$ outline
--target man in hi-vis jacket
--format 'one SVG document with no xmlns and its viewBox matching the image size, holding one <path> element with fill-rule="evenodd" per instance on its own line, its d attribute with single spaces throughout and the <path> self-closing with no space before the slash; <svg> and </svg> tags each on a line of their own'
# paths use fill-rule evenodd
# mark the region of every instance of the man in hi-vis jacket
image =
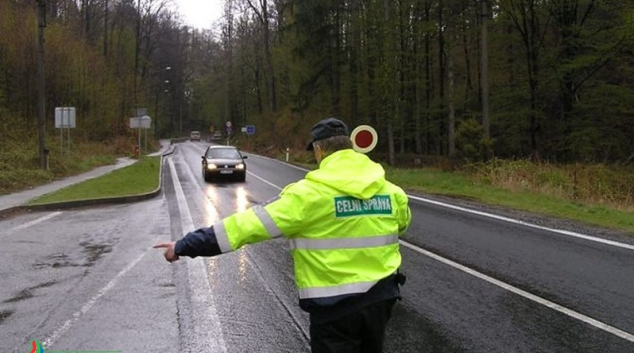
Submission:
<svg viewBox="0 0 634 353">
<path fill-rule="evenodd" d="M 404 234 L 410 223 L 411 217 L 407 196 L 402 189 L 386 180 L 384 169 L 365 155 L 353 150 L 347 127 L 340 119 L 328 118 L 317 123 L 311 130 L 312 141 L 306 149 L 313 151 L 320 168 L 306 174 L 305 178 L 284 188 L 277 198 L 263 205 L 258 205 L 223 219 L 212 226 L 190 232 L 178 241 L 157 243 L 154 248 L 164 248 L 164 256 L 169 263 L 178 260 L 180 256 L 215 256 L 236 250 L 245 245 L 282 237 L 288 239 L 293 262 L 300 307 L 310 315 L 311 352 L 382 352 L 385 329 L 395 301 L 400 298 L 399 285 L 404 283 L 404 276 L 398 272 L 402 260 L 399 248 L 399 236 Z"/>
</svg>

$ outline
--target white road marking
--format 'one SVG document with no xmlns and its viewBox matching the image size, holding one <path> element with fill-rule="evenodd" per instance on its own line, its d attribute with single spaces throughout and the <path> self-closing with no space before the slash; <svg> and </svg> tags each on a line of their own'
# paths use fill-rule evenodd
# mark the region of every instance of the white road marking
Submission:
<svg viewBox="0 0 634 353">
<path fill-rule="evenodd" d="M 634 343 L 634 335 L 567 308 L 520 289 L 445 258 L 428 251 L 400 239 L 400 244 L 426 256 L 460 270 L 504 289 L 574 318 Z M 630 249 L 634 249 L 631 245 L 625 244 L 592 237 L 572 232 L 544 227 L 487 213 L 468 209 L 414 196 L 408 195 L 412 199 L 427 202 L 461 211 L 472 213 L 514 223 L 528 226 L 543 230 L 557 232 L 564 234 L 619 247 Z M 281 188 L 251 173 L 255 177 L 272 186 L 280 190 Z"/>
<path fill-rule="evenodd" d="M 66 321 L 63 325 L 56 330 L 41 342 L 44 347 L 48 347 L 54 344 L 63 334 L 67 332 L 70 328 L 82 315 L 86 313 L 96 304 L 98 300 L 106 294 L 110 289 L 116 285 L 118 281 L 140 261 L 147 252 L 147 251 L 130 263 L 122 270 L 105 286 L 85 304 L 81 308 L 81 309 L 73 313 L 72 317 Z"/>
<path fill-rule="evenodd" d="M 194 259 L 187 259 L 186 263 L 188 268 L 188 279 L 190 284 L 192 305 L 192 312 L 195 314 L 193 318 L 194 336 L 199 340 L 188 343 L 192 352 L 200 351 L 209 352 L 228 352 L 223 334 L 219 318 L 217 314 L 214 300 L 205 268 L 203 257 L 199 257 Z M 183 232 L 187 232 L 195 230 L 192 217 L 181 185 L 173 162 L 171 157 L 167 157 L 173 183 L 177 200 L 181 223 Z M 190 172 L 188 177 L 193 178 Z"/>
<path fill-rule="evenodd" d="M 248 170 L 248 174 L 257 179 L 258 179 L 263 182 L 279 190 L 281 190 L 283 189 L 274 184 L 256 175 L 249 171 Z"/>
<path fill-rule="evenodd" d="M 466 208 L 445 203 L 415 196 L 408 195 L 409 198 L 420 201 L 464 212 L 478 215 L 499 220 L 504 221 L 537 229 L 556 233 L 582 239 L 625 249 L 634 250 L 634 245 L 614 241 L 582 234 L 570 231 L 546 227 L 510 218 L 506 217 Z"/>
<path fill-rule="evenodd" d="M 281 161 L 277 159 L 269 157 L 257 155 L 255 155 L 261 158 L 271 160 L 269 161 L 277 162 L 296 169 L 307 172 L 309 171 L 308 169 L 291 164 L 287 162 Z M 249 154 L 253 155 L 255 154 L 250 153 Z"/>
<path fill-rule="evenodd" d="M 7 234 L 13 233 L 13 232 L 27 228 L 35 225 L 48 220 L 61 214 L 63 213 L 58 211 L 59 212 L 53 212 L 48 214 L 48 215 L 38 218 L 34 220 L 20 225 L 12 228 L 8 230 Z"/>
<path fill-rule="evenodd" d="M 511 292 L 550 308 L 600 329 L 629 341 L 634 342 L 634 335 L 577 312 L 550 301 L 537 296 L 513 286 L 503 282 L 445 258 L 404 241 L 399 241 L 402 245 L 424 255 L 476 277 Z"/>
</svg>

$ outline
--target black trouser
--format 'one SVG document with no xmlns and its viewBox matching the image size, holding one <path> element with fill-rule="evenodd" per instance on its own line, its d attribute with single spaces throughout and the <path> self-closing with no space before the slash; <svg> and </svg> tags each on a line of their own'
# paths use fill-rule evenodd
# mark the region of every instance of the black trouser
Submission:
<svg viewBox="0 0 634 353">
<path fill-rule="evenodd" d="M 311 341 L 311 349 L 312 353 L 378 353 L 382 352 L 385 330 L 388 321 L 391 315 L 391 311 L 396 299 L 393 299 L 373 304 L 364 308 L 359 311 L 346 316 L 335 321 L 317 325 L 311 325 L 310 329 Z"/>
</svg>

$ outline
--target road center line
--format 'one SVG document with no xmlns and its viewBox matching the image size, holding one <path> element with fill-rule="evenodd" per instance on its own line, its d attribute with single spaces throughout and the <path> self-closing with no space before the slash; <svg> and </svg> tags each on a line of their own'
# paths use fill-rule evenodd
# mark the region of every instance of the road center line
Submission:
<svg viewBox="0 0 634 353">
<path fill-rule="evenodd" d="M 629 341 L 634 342 L 634 335 L 572 310 L 550 301 L 537 296 L 513 286 L 481 273 L 472 269 L 445 258 L 404 241 L 399 241 L 402 245 L 424 255 L 476 277 L 506 290 L 526 298 L 540 304 L 555 310 L 607 332 Z"/>
<path fill-rule="evenodd" d="M 192 352 L 227 352 L 227 348 L 221 327 L 220 321 L 215 308 L 215 304 L 207 276 L 203 257 L 199 257 L 194 259 L 187 259 L 186 263 L 188 270 L 188 280 L 190 285 L 193 317 L 193 327 L 195 331 L 196 342 L 187 342 Z M 192 217 L 179 179 L 173 162 L 171 157 L 167 157 L 176 196 L 183 233 L 195 230 Z"/>
<path fill-rule="evenodd" d="M 249 171 L 247 173 L 252 176 L 258 179 L 266 184 L 267 184 L 281 191 L 283 189 L 276 185 L 258 176 Z"/>
<path fill-rule="evenodd" d="M 634 335 L 567 308 L 520 289 L 445 258 L 428 251 L 400 239 L 400 244 L 417 252 L 488 282 L 509 291 L 567 315 L 605 331 L 632 342 L 634 342 Z M 421 201 L 476 214 L 524 225 L 544 230 L 556 232 L 606 244 L 629 249 L 634 249 L 634 246 L 630 245 L 587 236 L 577 233 L 543 227 L 512 219 L 482 212 L 472 210 L 435 201 L 408 195 L 408 197 Z M 281 188 L 251 173 L 251 175 L 272 186 L 280 190 Z"/>
</svg>

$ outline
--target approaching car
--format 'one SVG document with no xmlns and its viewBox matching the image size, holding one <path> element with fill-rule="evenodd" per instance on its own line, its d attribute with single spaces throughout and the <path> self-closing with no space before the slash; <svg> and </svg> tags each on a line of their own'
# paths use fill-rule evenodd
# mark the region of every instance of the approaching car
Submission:
<svg viewBox="0 0 634 353">
<path fill-rule="evenodd" d="M 200 132 L 198 131 L 191 131 L 190 136 L 190 140 L 193 141 L 200 141 L 201 137 Z"/>
<path fill-rule="evenodd" d="M 233 146 L 213 145 L 208 147 L 205 153 L 202 157 L 202 173 L 205 181 L 210 181 L 213 179 L 223 178 L 225 177 L 240 181 L 245 181 L 247 168 L 246 163 L 243 161 L 248 157 L 241 154 L 237 147 Z"/>
</svg>

